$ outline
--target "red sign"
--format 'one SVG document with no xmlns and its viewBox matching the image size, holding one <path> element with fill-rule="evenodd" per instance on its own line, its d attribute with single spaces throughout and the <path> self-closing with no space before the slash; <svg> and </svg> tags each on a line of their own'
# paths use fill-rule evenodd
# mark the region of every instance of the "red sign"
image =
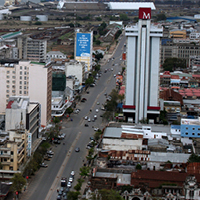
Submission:
<svg viewBox="0 0 200 200">
<path fill-rule="evenodd" d="M 14 192 L 17 194 L 15 195 L 18 195 L 18 191 Z"/>
<path fill-rule="evenodd" d="M 151 19 L 151 8 L 139 8 L 139 19 L 143 19 L 146 20 Z"/>
<path fill-rule="evenodd" d="M 26 180 L 27 179 L 30 177 L 26 176 Z"/>
</svg>

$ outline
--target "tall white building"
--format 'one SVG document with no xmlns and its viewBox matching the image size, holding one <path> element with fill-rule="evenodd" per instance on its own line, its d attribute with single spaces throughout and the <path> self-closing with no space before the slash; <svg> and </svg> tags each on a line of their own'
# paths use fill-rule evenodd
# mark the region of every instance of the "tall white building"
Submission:
<svg viewBox="0 0 200 200">
<path fill-rule="evenodd" d="M 126 30 L 127 42 L 127 62 L 126 85 L 125 104 L 123 107 L 123 111 L 127 121 L 132 121 L 139 124 L 140 120 L 149 119 L 153 119 L 155 123 L 158 119 L 159 111 L 158 101 L 159 89 L 158 87 L 159 83 L 159 69 L 160 57 L 159 59 L 160 51 L 160 37 L 162 37 L 163 28 L 156 26 L 151 25 L 151 8 L 139 8 L 139 19 L 138 23 L 134 26 L 127 26 Z"/>
<path fill-rule="evenodd" d="M 31 102 L 35 101 L 41 104 L 41 126 L 46 126 L 51 119 L 51 102 L 52 80 L 52 68 L 50 64 L 45 65 L 44 63 L 38 63 L 27 61 L 19 61 L 19 63 L 12 64 L 8 63 L 0 65 L 0 113 L 5 115 L 6 106 L 9 100 L 9 96 L 29 96 Z"/>
</svg>

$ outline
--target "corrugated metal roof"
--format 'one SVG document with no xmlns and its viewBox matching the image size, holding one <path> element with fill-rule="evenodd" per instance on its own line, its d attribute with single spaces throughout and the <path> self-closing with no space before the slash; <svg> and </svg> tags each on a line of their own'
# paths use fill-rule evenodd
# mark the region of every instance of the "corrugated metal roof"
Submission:
<svg viewBox="0 0 200 200">
<path fill-rule="evenodd" d="M 121 138 L 122 130 L 122 128 L 112 127 L 108 127 L 105 129 L 104 136 L 104 137 L 119 138 Z"/>
<path fill-rule="evenodd" d="M 151 8 L 152 10 L 156 10 L 156 8 L 153 2 L 110 2 L 109 1 L 108 6 L 111 10 L 140 10 L 138 9 L 142 7 L 145 8 Z"/>
<path fill-rule="evenodd" d="M 191 154 L 179 153 L 171 153 L 155 152 L 151 152 L 150 156 L 149 154 L 150 161 L 157 162 L 165 162 L 169 161 L 173 163 L 186 163 Z"/>
</svg>

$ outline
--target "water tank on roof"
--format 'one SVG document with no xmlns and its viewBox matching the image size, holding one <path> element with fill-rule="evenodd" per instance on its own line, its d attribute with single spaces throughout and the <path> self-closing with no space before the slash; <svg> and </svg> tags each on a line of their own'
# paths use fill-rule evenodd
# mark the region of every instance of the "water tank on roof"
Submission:
<svg viewBox="0 0 200 200">
<path fill-rule="evenodd" d="M 38 18 L 38 21 L 48 21 L 48 15 L 36 15 L 36 18 Z"/>
<path fill-rule="evenodd" d="M 31 21 L 32 19 L 32 17 L 30 16 L 20 16 L 20 21 Z"/>
</svg>

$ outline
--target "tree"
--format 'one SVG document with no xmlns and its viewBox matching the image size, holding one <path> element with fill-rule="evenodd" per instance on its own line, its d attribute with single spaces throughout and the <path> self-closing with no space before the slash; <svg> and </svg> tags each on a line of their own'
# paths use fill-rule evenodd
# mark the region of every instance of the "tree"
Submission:
<svg viewBox="0 0 200 200">
<path fill-rule="evenodd" d="M 67 195 L 67 199 L 70 200 L 78 200 L 78 195 L 81 193 L 77 191 L 75 191 L 77 192 L 73 191 L 69 191 Z"/>
<path fill-rule="evenodd" d="M 123 13 L 121 13 L 120 16 L 120 20 L 124 21 L 128 21 L 129 19 L 127 15 Z"/>
<path fill-rule="evenodd" d="M 96 17 L 96 21 L 102 21 L 102 18 L 100 17 Z"/>
<path fill-rule="evenodd" d="M 136 167 L 137 170 L 141 170 L 142 168 L 143 167 L 139 164 L 137 164 Z"/>
<path fill-rule="evenodd" d="M 66 114 L 67 112 L 70 116 L 71 113 L 73 113 L 73 109 L 70 107 L 66 109 Z"/>
<path fill-rule="evenodd" d="M 95 44 L 96 42 L 96 45 L 100 45 L 101 43 L 101 41 L 100 40 L 96 40 Z M 103 34 L 102 33 L 102 35 L 103 35 Z"/>
<path fill-rule="evenodd" d="M 166 71 L 170 71 L 170 72 L 175 70 L 181 68 L 181 69 L 186 68 L 186 61 L 185 59 L 175 58 L 166 58 L 163 64 L 163 69 Z"/>
<path fill-rule="evenodd" d="M 26 183 L 26 181 L 24 177 L 23 177 L 21 173 L 15 173 L 13 178 L 11 180 L 12 184 L 11 189 L 11 191 L 15 192 L 16 191 L 21 191 L 23 187 Z"/>
<path fill-rule="evenodd" d="M 88 174 L 90 170 L 90 168 L 85 166 L 84 165 L 81 169 L 80 167 L 80 175 L 83 176 L 88 176 Z"/>
<path fill-rule="evenodd" d="M 115 35 L 115 39 L 116 39 L 121 35 L 122 31 L 120 30 L 119 29 Z"/>
<path fill-rule="evenodd" d="M 95 55 L 95 59 L 97 59 L 97 61 L 98 61 L 103 58 L 103 54 L 101 53 L 96 53 Z"/>
<path fill-rule="evenodd" d="M 191 154 L 188 160 L 189 163 L 198 162 L 200 162 L 200 157 L 196 154 L 192 153 L 194 154 Z"/>
<path fill-rule="evenodd" d="M 156 15 L 156 17 L 157 21 L 166 20 L 166 18 L 165 14 L 160 14 Z"/>
<path fill-rule="evenodd" d="M 36 24 L 34 25 L 42 25 L 42 22 L 38 21 L 34 23 Z"/>
</svg>

